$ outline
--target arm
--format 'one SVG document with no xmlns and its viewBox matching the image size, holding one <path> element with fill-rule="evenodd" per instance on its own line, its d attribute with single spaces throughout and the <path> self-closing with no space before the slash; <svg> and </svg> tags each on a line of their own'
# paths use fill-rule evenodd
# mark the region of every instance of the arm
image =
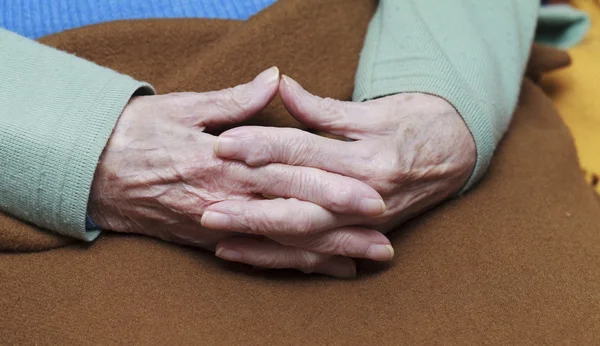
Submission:
<svg viewBox="0 0 600 346">
<path fill-rule="evenodd" d="M 203 130 L 237 123 L 251 117 L 265 107 L 277 93 L 279 72 L 276 68 L 266 70 L 249 83 L 224 90 L 201 93 L 184 93 L 142 97 L 130 96 L 153 92 L 149 86 L 112 71 L 5 31 L 0 31 L 0 204 L 0 210 L 50 230 L 88 241 L 93 240 L 99 232 L 84 230 L 87 211 L 100 228 L 117 232 L 139 233 L 169 241 L 213 250 L 219 240 L 231 237 L 231 232 L 217 232 L 200 227 L 206 206 L 227 199 L 274 203 L 278 208 L 268 208 L 271 212 L 285 215 L 291 209 L 295 217 L 315 209 L 324 220 L 331 216 L 325 207 L 346 213 L 371 215 L 383 212 L 383 202 L 377 192 L 360 181 L 324 172 L 317 172 L 323 188 L 311 191 L 302 188 L 305 182 L 302 178 L 316 172 L 313 168 L 299 175 L 296 170 L 285 168 L 256 169 L 215 158 L 213 148 L 216 138 Z M 281 265 L 343 277 L 356 275 L 352 259 L 332 255 L 363 257 L 378 260 L 389 260 L 389 241 L 378 232 L 356 228 L 322 234 L 312 233 L 300 242 L 296 257 L 272 251 L 270 257 L 289 260 Z M 289 208 L 257 197 L 263 194 L 294 197 L 295 205 Z M 295 228 L 277 229 L 285 244 L 296 245 Z M 343 203 L 337 203 L 340 185 L 352 192 L 346 194 Z M 262 236 L 271 230 L 261 226 L 246 232 Z"/>
<path fill-rule="evenodd" d="M 76 57 L 29 40 L 0 28 L 0 210 L 47 229 L 84 240 L 92 240 L 98 235 L 98 231 L 85 231 L 85 218 L 90 189 L 99 157 L 124 107 L 134 94 L 150 94 L 154 92 L 148 85 Z"/>
<path fill-rule="evenodd" d="M 309 128 L 348 138 L 353 141 L 343 141 L 317 136 L 306 132 L 272 128 L 240 127 L 220 134 L 217 155 L 223 158 L 239 160 L 252 165 L 276 163 L 313 167 L 363 181 L 380 193 L 386 203 L 386 212 L 380 216 L 348 220 L 341 217 L 327 225 L 332 229 L 350 224 L 367 225 L 383 232 L 393 230 L 401 223 L 427 210 L 463 189 L 471 187 L 485 172 L 496 146 L 505 132 L 516 104 L 520 86 L 533 38 L 539 3 L 535 0 L 459 0 L 381 0 L 368 32 L 356 80 L 354 103 L 321 98 L 309 92 L 291 78 L 283 77 L 280 87 L 280 96 L 286 108 L 295 119 Z M 225 242 L 219 246 L 238 250 L 242 262 L 255 264 L 252 254 L 260 253 L 261 249 L 249 242 L 242 244 Z M 209 211 L 224 213 L 243 224 L 243 216 L 238 207 L 223 203 L 209 207 Z M 275 222 L 266 212 L 261 218 L 266 222 Z"/>
<path fill-rule="evenodd" d="M 462 116 L 475 140 L 477 152 L 477 163 L 466 188 L 471 187 L 484 173 L 498 143 L 506 131 L 516 104 L 520 86 L 534 34 L 539 6 L 538 0 L 517 1 L 475 0 L 381 0 L 379 7 L 370 25 L 357 74 L 354 101 L 362 101 L 404 92 L 419 92 L 440 96 L 452 104 Z"/>
</svg>

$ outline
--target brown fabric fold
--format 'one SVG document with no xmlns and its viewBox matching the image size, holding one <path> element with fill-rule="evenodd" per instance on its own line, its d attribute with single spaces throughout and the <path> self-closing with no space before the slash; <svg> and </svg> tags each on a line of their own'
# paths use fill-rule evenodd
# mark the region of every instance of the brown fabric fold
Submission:
<svg viewBox="0 0 600 346">
<path fill-rule="evenodd" d="M 600 344 L 600 204 L 582 178 L 571 136 L 542 90 L 525 79 L 514 120 L 485 179 L 464 197 L 447 203 L 407 223 L 390 235 L 398 254 L 392 264 L 383 266 L 362 262 L 358 280 L 343 281 L 288 272 L 256 272 L 242 265 L 224 263 L 206 252 L 142 237 L 106 233 L 92 245 L 71 242 L 0 215 L 0 342 L 8 344 L 32 343 L 49 344 L 500 344 Z M 154 84 L 160 92 L 213 90 L 245 82 L 267 67 L 276 65 L 317 94 L 345 100 L 351 98 L 354 76 L 365 31 L 377 3 L 365 0 L 283 0 L 247 22 L 204 20 L 153 20 L 109 23 L 75 30 L 46 38 L 41 41 Z M 529 69 L 534 76 L 568 62 L 568 55 L 544 48 L 533 56 Z M 282 126 L 296 126 L 277 100 L 252 123 Z"/>
</svg>

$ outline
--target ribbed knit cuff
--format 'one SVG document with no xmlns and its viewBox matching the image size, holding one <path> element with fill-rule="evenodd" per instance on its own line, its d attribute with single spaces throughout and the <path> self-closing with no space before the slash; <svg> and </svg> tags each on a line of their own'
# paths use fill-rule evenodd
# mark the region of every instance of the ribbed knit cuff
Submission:
<svg viewBox="0 0 600 346">
<path fill-rule="evenodd" d="M 538 25 L 535 40 L 539 43 L 555 46 L 562 49 L 567 49 L 573 47 L 583 40 L 591 25 L 589 15 L 585 12 L 574 8 L 568 5 L 551 5 L 540 8 Z"/>
<path fill-rule="evenodd" d="M 148 85 L 134 80 L 128 77 L 114 73 L 100 78 L 94 82 L 102 86 L 93 92 L 82 94 L 78 100 L 75 109 L 69 109 L 70 114 L 86 114 L 70 124 L 71 128 L 62 130 L 63 137 L 57 139 L 62 142 L 70 142 L 74 149 L 63 166 L 47 167 L 48 170 L 55 170 L 54 174 L 65 177 L 62 183 L 64 187 L 58 201 L 47 201 L 47 203 L 59 203 L 60 209 L 56 211 L 61 217 L 55 219 L 54 225 L 49 226 L 54 230 L 87 241 L 95 239 L 99 235 L 99 230 L 86 230 L 86 219 L 89 194 L 100 155 L 105 147 L 118 119 L 127 103 L 134 94 L 154 94 L 153 89 Z"/>
<path fill-rule="evenodd" d="M 52 231 L 87 241 L 93 240 L 98 234 L 96 230 L 86 232 L 85 221 L 89 193 L 99 158 L 123 109 L 134 94 L 150 94 L 155 93 L 149 85 L 77 57 L 57 50 L 0 29 L 0 135 L 0 210 L 31 223 Z"/>
<path fill-rule="evenodd" d="M 360 101 L 405 92 L 429 93 L 445 99 L 454 106 L 463 118 L 475 141 L 477 153 L 476 167 L 462 192 L 471 187 L 485 172 L 493 155 L 496 146 L 506 132 L 516 105 L 524 70 L 532 41 L 540 1 L 491 1 L 465 0 L 458 4 L 451 1 L 423 0 L 380 0 L 378 8 L 369 27 L 362 52 L 356 79 L 354 101 Z"/>
<path fill-rule="evenodd" d="M 423 66 L 419 71 L 430 71 L 428 74 L 416 73 L 408 73 L 404 76 L 396 78 L 377 78 L 369 79 L 358 76 L 354 93 L 354 101 L 360 102 L 380 97 L 410 92 L 431 94 L 442 98 L 452 104 L 463 118 L 475 141 L 477 153 L 476 165 L 467 183 L 459 193 L 463 193 L 473 186 L 485 173 L 494 152 L 495 145 L 493 136 L 495 127 L 492 122 L 494 110 L 484 102 L 475 98 L 473 94 L 467 92 L 457 84 L 456 80 L 444 77 L 443 71 L 432 71 L 429 66 Z"/>
</svg>

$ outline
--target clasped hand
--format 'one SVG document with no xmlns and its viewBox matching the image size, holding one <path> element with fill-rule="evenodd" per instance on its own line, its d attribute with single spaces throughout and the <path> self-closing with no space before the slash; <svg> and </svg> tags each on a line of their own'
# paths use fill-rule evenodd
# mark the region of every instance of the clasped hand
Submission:
<svg viewBox="0 0 600 346">
<path fill-rule="evenodd" d="M 441 202 L 459 191 L 466 183 L 475 165 L 476 153 L 473 138 L 459 114 L 448 102 L 435 96 L 415 93 L 398 94 L 362 103 L 345 102 L 313 96 L 289 77 L 280 78 L 278 69 L 272 68 L 258 75 L 252 82 L 225 90 L 203 93 L 179 93 L 157 96 L 134 97 L 123 112 L 99 162 L 92 187 L 89 209 L 90 216 L 101 228 L 118 232 L 140 233 L 172 242 L 196 246 L 213 251 L 222 259 L 245 263 L 264 268 L 289 268 L 349 279 L 357 274 L 353 257 L 387 262 L 394 256 L 394 250 L 384 234 L 411 217 Z M 251 117 L 266 107 L 278 92 L 291 116 L 310 128 L 345 137 L 346 141 L 323 137 L 296 129 L 265 127 L 236 127 L 216 137 L 206 133 L 207 129 L 236 124 Z"/>
</svg>

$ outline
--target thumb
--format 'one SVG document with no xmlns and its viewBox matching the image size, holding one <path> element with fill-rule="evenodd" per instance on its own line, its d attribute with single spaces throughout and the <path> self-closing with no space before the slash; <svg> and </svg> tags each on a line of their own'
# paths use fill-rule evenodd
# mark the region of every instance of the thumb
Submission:
<svg viewBox="0 0 600 346">
<path fill-rule="evenodd" d="M 362 139 L 366 131 L 373 127 L 373 120 L 368 114 L 373 112 L 367 103 L 346 102 L 327 98 L 322 98 L 314 95 L 307 91 L 297 82 L 291 78 L 284 75 L 279 84 L 279 91 L 284 105 L 290 114 L 297 120 L 310 128 L 354 139 Z"/>
<path fill-rule="evenodd" d="M 198 116 L 193 125 L 207 127 L 216 127 L 234 124 L 241 122 L 250 118 L 265 108 L 272 100 L 278 92 L 278 85 L 280 74 L 278 67 L 272 67 L 262 72 L 251 82 L 222 90 L 196 94 L 197 98 L 194 103 L 195 112 Z"/>
</svg>

